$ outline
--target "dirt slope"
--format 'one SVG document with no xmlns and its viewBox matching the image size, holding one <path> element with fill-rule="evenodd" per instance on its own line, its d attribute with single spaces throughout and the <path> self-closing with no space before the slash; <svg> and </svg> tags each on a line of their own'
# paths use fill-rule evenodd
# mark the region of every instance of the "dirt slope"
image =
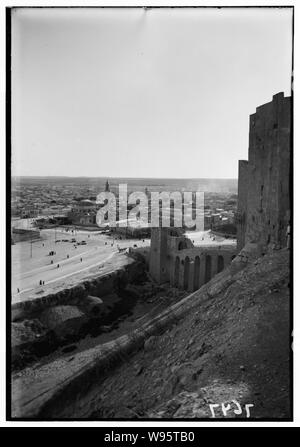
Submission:
<svg viewBox="0 0 300 447">
<path fill-rule="evenodd" d="M 222 279 L 222 273 L 219 281 L 215 281 L 198 310 L 193 310 L 163 335 L 150 337 L 145 343 L 144 348 L 123 362 L 95 391 L 96 398 L 90 418 L 212 418 L 211 404 L 220 404 L 214 410 L 215 416 L 221 418 L 246 418 L 250 414 L 251 418 L 290 418 L 290 373 L 289 254 L 288 250 L 281 250 L 261 257 L 233 276 L 234 280 Z M 222 404 L 230 403 L 230 407 L 223 406 L 226 416 L 222 410 Z M 247 413 L 245 404 L 252 404 Z"/>
</svg>

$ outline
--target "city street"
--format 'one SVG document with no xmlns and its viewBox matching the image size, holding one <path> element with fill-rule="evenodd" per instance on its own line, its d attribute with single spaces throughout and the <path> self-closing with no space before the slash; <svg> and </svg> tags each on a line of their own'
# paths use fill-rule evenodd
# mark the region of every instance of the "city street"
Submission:
<svg viewBox="0 0 300 447">
<path fill-rule="evenodd" d="M 150 240 L 141 241 L 133 240 L 117 240 L 97 232 L 77 231 L 73 233 L 62 228 L 41 230 L 41 240 L 31 242 L 29 241 L 20 242 L 12 246 L 12 301 L 16 302 L 34 298 L 70 286 L 92 274 L 105 274 L 127 264 L 131 260 L 123 253 L 119 253 L 118 247 L 123 248 L 138 246 L 150 246 Z M 75 244 L 85 240 L 85 245 Z M 77 243 L 70 242 L 74 238 Z M 55 255 L 48 255 L 53 251 Z"/>
</svg>

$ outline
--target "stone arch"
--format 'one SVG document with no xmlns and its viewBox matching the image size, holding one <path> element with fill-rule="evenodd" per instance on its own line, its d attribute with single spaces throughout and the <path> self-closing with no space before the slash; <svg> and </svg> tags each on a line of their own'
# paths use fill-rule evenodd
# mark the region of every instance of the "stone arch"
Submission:
<svg viewBox="0 0 300 447">
<path fill-rule="evenodd" d="M 174 276 L 174 286 L 177 287 L 179 286 L 179 278 L 180 264 L 180 260 L 178 256 L 177 256 L 175 261 Z"/>
<path fill-rule="evenodd" d="M 187 255 L 184 261 L 184 271 L 183 286 L 184 290 L 186 290 L 188 289 L 189 281 L 189 276 L 190 264 L 190 260 L 188 256 Z"/>
<path fill-rule="evenodd" d="M 218 255 L 217 262 L 217 273 L 221 272 L 224 268 L 224 259 L 222 255 Z"/>
<path fill-rule="evenodd" d="M 187 248 L 187 244 L 186 241 L 180 241 L 178 245 L 178 250 L 182 250 Z"/>
<path fill-rule="evenodd" d="M 206 255 L 205 262 L 205 282 L 206 284 L 209 280 L 210 282 L 211 276 L 212 264 L 211 257 L 210 255 Z"/>
<path fill-rule="evenodd" d="M 197 290 L 199 288 L 200 272 L 200 257 L 198 256 L 195 257 L 194 266 L 194 277 L 193 290 Z"/>
</svg>

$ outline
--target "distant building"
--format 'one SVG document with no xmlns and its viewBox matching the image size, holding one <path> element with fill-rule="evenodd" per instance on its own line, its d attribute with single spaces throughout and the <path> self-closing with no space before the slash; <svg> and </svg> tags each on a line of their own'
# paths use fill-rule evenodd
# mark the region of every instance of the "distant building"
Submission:
<svg viewBox="0 0 300 447">
<path fill-rule="evenodd" d="M 290 217 L 290 160 L 292 140 L 291 135 L 292 106 L 290 97 L 284 97 L 283 93 L 274 94 L 272 101 L 257 108 L 255 113 L 250 116 L 249 148 L 248 161 L 239 160 L 238 203 L 238 208 L 236 217 L 238 230 L 237 235 L 239 251 L 247 242 L 255 242 L 265 247 L 270 246 L 279 248 L 286 246 L 286 235 Z"/>
<path fill-rule="evenodd" d="M 29 207 L 26 207 L 21 209 L 20 216 L 22 218 L 31 218 L 36 217 L 39 213 L 39 209 L 38 209 L 33 206 Z"/>
<path fill-rule="evenodd" d="M 12 228 L 11 241 L 12 245 L 13 244 L 17 242 L 28 241 L 38 240 L 40 237 L 40 232 L 37 230 L 26 229 L 20 228 Z"/>
<path fill-rule="evenodd" d="M 92 201 L 88 199 L 83 199 L 76 203 L 68 214 L 68 217 L 72 224 L 79 225 L 87 226 L 92 225 L 96 225 L 96 221 L 97 207 L 96 202 Z"/>
<path fill-rule="evenodd" d="M 219 213 L 213 213 L 215 214 L 211 214 L 211 222 L 212 226 L 214 226 L 218 225 L 222 223 L 222 215 Z"/>
<path fill-rule="evenodd" d="M 212 225 L 212 219 L 211 214 L 206 214 L 205 212 L 204 217 L 204 229 L 206 230 L 211 229 Z"/>
</svg>

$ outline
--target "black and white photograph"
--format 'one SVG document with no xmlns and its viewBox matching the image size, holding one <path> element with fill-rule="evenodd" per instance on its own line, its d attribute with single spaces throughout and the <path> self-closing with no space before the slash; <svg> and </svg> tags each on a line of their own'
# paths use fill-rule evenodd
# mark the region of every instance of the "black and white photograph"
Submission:
<svg viewBox="0 0 300 447">
<path fill-rule="evenodd" d="M 7 81 L 8 86 L 6 110 L 9 128 L 7 153 L 8 193 L 7 216 L 7 323 L 8 363 L 7 419 L 11 421 L 206 421 L 211 424 L 217 421 L 293 421 L 293 102 L 294 6 L 270 7 L 224 7 L 159 7 L 153 6 L 111 7 L 10 7 L 6 9 Z"/>
</svg>

